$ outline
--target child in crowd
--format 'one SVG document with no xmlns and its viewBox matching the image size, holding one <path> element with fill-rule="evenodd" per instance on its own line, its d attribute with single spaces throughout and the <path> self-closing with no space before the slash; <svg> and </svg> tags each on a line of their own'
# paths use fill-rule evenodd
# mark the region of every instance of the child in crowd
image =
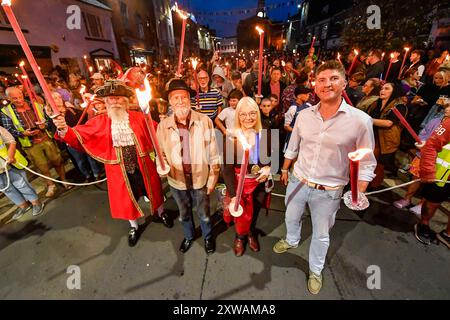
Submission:
<svg viewBox="0 0 450 320">
<path fill-rule="evenodd" d="M 284 128 L 287 133 L 286 138 L 285 144 L 283 149 L 283 153 L 286 150 L 298 113 L 303 110 L 311 106 L 308 102 L 312 90 L 306 87 L 302 86 L 297 86 L 294 91 L 295 99 L 296 99 L 294 105 L 291 106 L 285 114 L 284 123 Z"/>
<path fill-rule="evenodd" d="M 238 103 L 243 96 L 243 93 L 237 89 L 233 89 L 229 95 L 229 107 L 223 109 L 216 119 L 214 121 L 216 125 L 221 131 L 225 135 L 232 135 L 234 127 L 236 107 Z"/>
</svg>

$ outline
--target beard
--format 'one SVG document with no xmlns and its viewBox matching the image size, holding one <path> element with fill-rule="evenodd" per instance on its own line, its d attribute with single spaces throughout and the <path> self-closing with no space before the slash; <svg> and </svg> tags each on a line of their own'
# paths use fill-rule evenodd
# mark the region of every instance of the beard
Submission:
<svg viewBox="0 0 450 320">
<path fill-rule="evenodd" d="M 107 107 L 108 116 L 111 120 L 111 130 L 113 145 L 115 147 L 122 147 L 134 145 L 133 132 L 130 126 L 129 119 L 129 115 L 124 108 L 115 108 Z"/>
<path fill-rule="evenodd" d="M 176 109 L 175 107 L 174 113 L 177 118 L 184 119 L 188 116 L 191 109 L 189 108 L 191 107 L 177 107 Z"/>
</svg>

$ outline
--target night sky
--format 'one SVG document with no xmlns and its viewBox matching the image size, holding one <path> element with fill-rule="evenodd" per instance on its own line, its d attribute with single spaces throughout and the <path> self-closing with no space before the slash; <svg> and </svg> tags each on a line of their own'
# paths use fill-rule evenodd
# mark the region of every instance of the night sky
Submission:
<svg viewBox="0 0 450 320">
<path fill-rule="evenodd" d="M 231 10 L 256 8 L 258 1 L 256 0 L 218 0 L 214 1 L 208 0 L 178 0 L 180 7 L 187 7 L 195 13 L 200 11 L 205 12 L 217 11 L 221 12 Z M 196 15 L 197 21 L 203 25 L 209 25 L 211 28 L 216 29 L 218 36 L 232 36 L 236 35 L 236 28 L 239 21 L 240 20 L 253 15 L 252 13 L 247 15 L 219 16 L 208 16 Z M 297 6 L 293 6 L 273 9 L 268 12 L 268 16 L 273 20 L 283 20 L 287 19 L 289 13 L 292 15 L 297 13 Z M 289 0 L 266 0 L 266 5 L 269 5 L 287 2 Z"/>
</svg>

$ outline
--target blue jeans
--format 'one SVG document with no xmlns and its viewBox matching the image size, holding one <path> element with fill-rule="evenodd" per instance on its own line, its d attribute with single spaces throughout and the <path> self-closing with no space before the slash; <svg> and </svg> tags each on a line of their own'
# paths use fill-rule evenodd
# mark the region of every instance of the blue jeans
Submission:
<svg viewBox="0 0 450 320">
<path fill-rule="evenodd" d="M 89 178 L 91 176 L 90 171 L 92 170 L 93 175 L 97 178 L 100 174 L 101 170 L 100 165 L 97 161 L 85 153 L 77 151 L 77 150 L 72 148 L 69 146 L 67 146 L 68 151 L 73 157 L 74 158 L 79 169 L 85 178 Z"/>
<path fill-rule="evenodd" d="M 204 239 L 209 239 L 212 235 L 212 227 L 210 219 L 210 211 L 209 198 L 206 187 L 197 190 L 193 189 L 185 190 L 179 190 L 170 186 L 170 189 L 179 209 L 181 223 L 182 223 L 184 235 L 186 239 L 190 240 L 194 239 L 195 228 L 192 210 L 195 206 L 198 215 L 200 219 L 200 223 Z"/>
<path fill-rule="evenodd" d="M 10 185 L 7 190 L 4 191 L 4 193 L 14 204 L 18 206 L 23 204 L 28 201 L 32 202 L 38 200 L 38 196 L 32 186 L 28 181 L 26 175 L 25 170 L 21 170 L 11 167 L 9 170 L 10 181 Z M 7 180 L 6 173 L 0 173 L 0 189 L 5 188 L 7 184 Z"/>
<path fill-rule="evenodd" d="M 336 190 L 320 190 L 309 187 L 291 175 L 287 188 L 285 201 L 286 207 L 286 213 L 285 220 L 287 232 L 286 241 L 293 246 L 297 246 L 300 241 L 302 218 L 307 203 L 311 211 L 312 231 L 312 236 L 309 254 L 309 269 L 316 274 L 320 274 L 323 269 L 329 245 L 329 231 L 334 224 L 337 211 L 339 210 L 343 188 Z"/>
</svg>

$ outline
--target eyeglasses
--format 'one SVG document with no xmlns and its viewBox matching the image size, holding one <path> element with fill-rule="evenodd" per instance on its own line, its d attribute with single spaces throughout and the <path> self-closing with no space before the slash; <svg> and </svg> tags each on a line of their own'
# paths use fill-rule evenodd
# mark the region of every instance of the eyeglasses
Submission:
<svg viewBox="0 0 450 320">
<path fill-rule="evenodd" d="M 256 118 L 257 118 L 257 112 L 255 111 L 247 113 L 239 113 L 239 118 L 242 119 L 248 118 L 248 117 L 253 119 Z"/>
</svg>

